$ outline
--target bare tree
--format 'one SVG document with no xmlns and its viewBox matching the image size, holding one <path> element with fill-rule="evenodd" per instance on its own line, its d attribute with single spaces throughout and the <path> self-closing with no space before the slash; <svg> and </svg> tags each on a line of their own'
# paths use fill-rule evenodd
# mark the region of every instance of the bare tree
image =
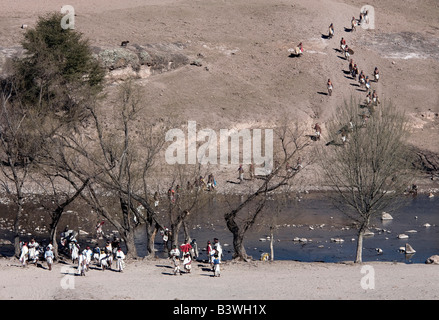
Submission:
<svg viewBox="0 0 439 320">
<path fill-rule="evenodd" d="M 358 229 L 358 238 L 355 263 L 362 263 L 362 254 L 363 238 L 372 218 L 384 210 L 395 206 L 397 202 L 401 203 L 401 196 L 413 177 L 408 146 L 405 142 L 408 134 L 407 118 L 396 107 L 386 103 L 381 105 L 366 121 L 359 113 L 359 104 L 352 101 L 338 108 L 335 118 L 328 126 L 331 135 L 330 139 L 333 143 L 321 148 L 319 156 L 325 179 L 324 183 L 335 191 L 334 204 L 355 222 Z"/>
<path fill-rule="evenodd" d="M 73 132 L 67 135 L 57 136 L 59 140 L 63 141 L 64 148 L 76 157 L 69 156 L 66 166 L 73 174 L 76 190 L 88 180 L 90 180 L 81 195 L 93 209 L 109 221 L 119 233 L 127 248 L 127 255 L 131 257 L 138 256 L 134 241 L 134 233 L 136 226 L 140 223 L 146 223 L 148 239 L 148 252 L 153 253 L 153 238 L 160 224 L 156 218 L 156 213 L 152 203 L 153 193 L 148 182 L 151 170 L 154 166 L 156 156 L 165 142 L 163 124 L 159 121 L 154 124 L 144 121 L 141 127 L 136 124 L 143 106 L 143 97 L 138 87 L 129 81 L 120 86 L 114 113 L 108 113 L 97 105 L 92 104 L 88 106 L 91 122 L 88 126 L 87 131 L 80 134 Z M 139 203 L 146 211 L 145 215 L 139 208 Z M 117 198 L 118 206 L 112 201 Z"/>
<path fill-rule="evenodd" d="M 233 258 L 246 261 L 251 258 L 247 255 L 244 244 L 246 232 L 252 227 L 263 212 L 269 195 L 275 191 L 287 191 L 289 186 L 300 171 L 300 168 L 293 166 L 290 168 L 288 164 L 293 163 L 310 144 L 310 140 L 306 137 L 298 124 L 289 125 L 285 116 L 285 124 L 281 125 L 275 130 L 277 138 L 274 150 L 278 150 L 274 156 L 274 169 L 266 175 L 257 177 L 255 180 L 257 184 L 253 189 L 244 196 L 242 201 L 238 204 L 231 204 L 230 208 L 224 215 L 227 227 L 233 236 L 233 243 L 234 251 Z"/>
<path fill-rule="evenodd" d="M 187 225 L 187 221 L 189 217 L 204 207 L 207 203 L 209 195 L 206 182 L 203 177 L 207 174 L 201 173 L 201 166 L 193 166 L 192 170 L 188 165 L 173 165 L 174 170 L 171 174 L 173 175 L 171 185 L 168 191 L 167 199 L 168 203 L 168 220 L 170 224 L 170 242 L 171 246 L 178 245 L 179 232 L 180 232 L 182 226 L 184 230 L 185 240 L 190 241 L 190 235 Z M 190 183 L 191 187 L 187 187 Z"/>
<path fill-rule="evenodd" d="M 30 172 L 34 167 L 35 159 L 39 153 L 41 142 L 35 131 L 37 121 L 33 120 L 38 117 L 32 114 L 31 110 L 26 111 L 22 107 L 19 99 L 15 99 L 16 92 L 13 80 L 9 79 L 1 82 L 0 111 L 0 167 L 2 175 L 1 180 L 1 184 L 6 193 L 11 197 L 16 206 L 16 216 L 14 222 L 14 241 L 15 255 L 19 256 L 20 251 L 19 228 L 23 212 L 26 184 Z"/>
</svg>

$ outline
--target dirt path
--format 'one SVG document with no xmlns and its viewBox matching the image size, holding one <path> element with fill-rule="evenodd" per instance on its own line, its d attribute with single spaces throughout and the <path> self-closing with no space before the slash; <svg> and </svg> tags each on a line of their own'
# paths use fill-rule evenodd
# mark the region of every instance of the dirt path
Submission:
<svg viewBox="0 0 439 320">
<path fill-rule="evenodd" d="M 0 259 L 1 272 L 0 277 L 0 299 L 75 300 L 79 299 L 106 300 L 215 300 L 314 300 L 329 299 L 368 300 L 439 299 L 439 283 L 435 281 L 437 273 L 437 265 L 412 264 L 374 263 L 361 265 L 347 264 L 304 263 L 288 261 L 277 261 L 273 263 L 257 261 L 246 263 L 226 261 L 222 266 L 221 277 L 215 279 L 208 265 L 204 263 L 194 263 L 191 274 L 173 275 L 170 260 L 134 261 L 128 262 L 123 274 L 109 270 L 103 272 L 93 266 L 84 277 L 75 276 L 76 268 L 68 264 L 55 264 L 52 271 L 32 266 L 22 269 L 17 260 Z"/>
</svg>

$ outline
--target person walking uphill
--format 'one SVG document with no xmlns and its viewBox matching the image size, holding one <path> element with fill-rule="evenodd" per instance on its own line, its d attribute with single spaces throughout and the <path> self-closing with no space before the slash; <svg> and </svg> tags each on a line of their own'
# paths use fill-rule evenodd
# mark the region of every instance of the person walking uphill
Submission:
<svg viewBox="0 0 439 320">
<path fill-rule="evenodd" d="M 327 84 L 328 95 L 331 96 L 332 96 L 333 85 L 330 79 L 328 79 Z"/>
<path fill-rule="evenodd" d="M 241 163 L 238 169 L 238 174 L 239 174 L 238 178 L 240 182 L 240 184 L 243 180 L 244 169 L 243 168 Z"/>
</svg>

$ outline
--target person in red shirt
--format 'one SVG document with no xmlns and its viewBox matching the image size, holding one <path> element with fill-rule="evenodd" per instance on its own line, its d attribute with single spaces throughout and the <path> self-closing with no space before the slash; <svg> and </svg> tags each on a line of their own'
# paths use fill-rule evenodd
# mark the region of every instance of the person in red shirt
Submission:
<svg viewBox="0 0 439 320">
<path fill-rule="evenodd" d="M 187 239 L 186 241 L 185 239 L 185 243 L 184 244 L 180 246 L 181 251 L 183 255 L 183 257 L 188 253 L 190 253 L 190 251 L 192 248 L 192 247 Z"/>
</svg>

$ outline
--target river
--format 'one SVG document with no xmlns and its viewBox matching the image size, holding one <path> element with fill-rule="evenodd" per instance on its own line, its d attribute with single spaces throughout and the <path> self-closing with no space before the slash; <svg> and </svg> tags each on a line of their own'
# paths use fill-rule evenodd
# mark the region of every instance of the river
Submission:
<svg viewBox="0 0 439 320">
<path fill-rule="evenodd" d="M 301 198 L 294 197 L 282 203 L 284 208 L 275 218 L 266 218 L 258 222 L 247 234 L 245 240 L 246 252 L 255 259 L 259 259 L 262 253 L 270 253 L 269 224 L 276 225 L 274 235 L 274 259 L 279 260 L 293 260 L 305 262 L 331 262 L 354 261 L 356 249 L 357 236 L 351 220 L 336 209 L 328 199 L 320 194 L 302 194 Z M 413 198 L 406 198 L 406 205 L 392 212 L 393 220 L 382 221 L 380 216 L 373 220 L 370 230 L 374 234 L 364 238 L 363 245 L 363 261 L 391 261 L 409 263 L 423 263 L 431 256 L 439 253 L 439 197 L 430 198 L 426 195 L 420 194 Z M 231 259 L 233 251 L 231 234 L 226 227 L 223 215 L 227 205 L 213 198 L 207 208 L 190 216 L 188 223 L 191 237 L 197 241 L 201 259 L 206 257 L 204 249 L 208 240 L 219 239 L 224 248 L 224 259 Z M 94 226 L 100 218 L 86 210 L 82 212 L 69 210 L 63 217 L 60 223 L 60 230 L 66 225 L 75 230 L 82 229 L 90 234 L 79 234 L 78 241 L 84 243 L 91 243 Z M 33 236 L 40 242 L 47 242 L 47 234 L 42 226 L 47 221 L 47 216 L 34 198 L 34 207 L 27 210 L 41 210 L 40 214 L 34 214 L 32 220 L 27 222 L 22 237 L 26 242 Z M 0 208 L 0 239 L 12 240 L 11 226 L 13 214 L 4 203 Z M 136 229 L 135 238 L 139 256 L 146 256 L 145 237 L 145 228 L 141 225 Z M 165 256 L 160 235 L 156 235 L 155 246 L 158 256 Z M 0 255 L 11 256 L 13 252 L 13 245 L 0 245 Z M 412 255 L 407 255 L 399 251 L 408 242 L 417 252 Z M 276 212 L 276 200 L 267 205 L 267 212 Z M 106 234 L 113 233 L 114 229 L 106 222 L 104 230 Z M 166 208 L 162 208 L 159 217 L 166 218 Z M 407 234 L 409 239 L 398 239 L 399 234 Z M 184 238 L 182 231 L 179 237 L 180 243 Z M 342 239 L 342 242 L 335 242 L 330 239 Z M 38 232 L 28 232 L 38 228 Z M 99 240 L 99 245 L 103 245 L 103 240 Z M 428 223 L 431 227 L 424 227 Z"/>
</svg>

